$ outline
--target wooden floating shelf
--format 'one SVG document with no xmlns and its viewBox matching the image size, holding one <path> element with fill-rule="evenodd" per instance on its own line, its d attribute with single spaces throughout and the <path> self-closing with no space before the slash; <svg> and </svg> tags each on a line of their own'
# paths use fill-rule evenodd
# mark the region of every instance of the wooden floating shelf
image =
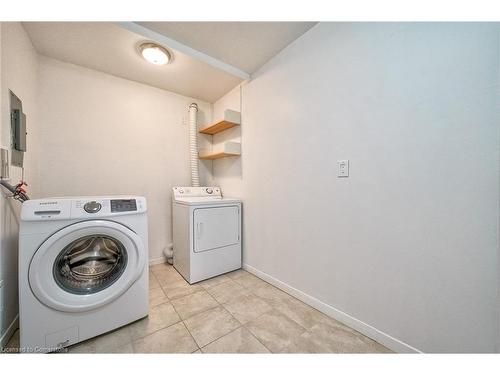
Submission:
<svg viewBox="0 0 500 375">
<path fill-rule="evenodd" d="M 205 160 L 213 160 L 228 157 L 236 156 L 240 156 L 239 152 L 238 154 L 237 154 L 221 152 L 217 152 L 217 153 L 206 154 L 204 155 L 200 155 L 199 158 Z"/>
<path fill-rule="evenodd" d="M 205 127 L 200 130 L 199 129 L 199 133 L 213 135 L 218 133 L 236 126 L 239 126 L 241 121 L 241 116 L 240 112 L 235 111 L 231 110 L 225 110 L 223 119 Z"/>
<path fill-rule="evenodd" d="M 228 141 L 223 143 L 221 147 L 219 147 L 215 150 L 201 150 L 199 153 L 199 158 L 205 160 L 213 160 L 222 158 L 226 157 L 239 156 L 241 155 L 241 144 L 236 142 L 232 142 Z"/>
</svg>

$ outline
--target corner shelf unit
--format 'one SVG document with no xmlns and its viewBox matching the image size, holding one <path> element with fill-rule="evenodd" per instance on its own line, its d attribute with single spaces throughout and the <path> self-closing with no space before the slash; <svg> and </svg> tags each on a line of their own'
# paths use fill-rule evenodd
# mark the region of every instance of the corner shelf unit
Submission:
<svg viewBox="0 0 500 375">
<path fill-rule="evenodd" d="M 223 131 L 240 125 L 241 119 L 240 112 L 235 111 L 231 110 L 224 110 L 224 118 L 218 121 L 199 130 L 199 133 L 213 135 Z"/>
<path fill-rule="evenodd" d="M 224 110 L 224 118 L 199 130 L 199 133 L 211 135 L 214 135 L 223 131 L 240 125 L 241 121 L 241 113 L 233 110 Z M 208 150 L 200 150 L 198 154 L 200 160 L 214 160 L 227 157 L 241 156 L 241 143 L 237 142 L 227 141 L 216 149 Z"/>
</svg>

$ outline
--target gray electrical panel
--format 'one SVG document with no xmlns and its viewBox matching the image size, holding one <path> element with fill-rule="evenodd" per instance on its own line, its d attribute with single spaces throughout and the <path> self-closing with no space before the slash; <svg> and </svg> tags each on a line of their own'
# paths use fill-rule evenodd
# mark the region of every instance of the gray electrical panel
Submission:
<svg viewBox="0 0 500 375">
<path fill-rule="evenodd" d="M 26 116 L 23 112 L 22 107 L 22 101 L 10 90 L 10 107 L 11 123 L 12 145 L 11 163 L 16 166 L 23 167 L 24 152 L 27 150 L 26 145 Z"/>
<path fill-rule="evenodd" d="M 9 179 L 10 175 L 9 174 L 9 154 L 7 149 L 1 147 L 0 152 L 0 179 Z"/>
</svg>

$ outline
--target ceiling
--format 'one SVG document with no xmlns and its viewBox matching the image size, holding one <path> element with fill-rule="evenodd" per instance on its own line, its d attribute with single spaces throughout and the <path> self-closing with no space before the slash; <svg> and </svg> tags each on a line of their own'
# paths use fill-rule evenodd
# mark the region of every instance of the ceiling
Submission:
<svg viewBox="0 0 500 375">
<path fill-rule="evenodd" d="M 141 25 L 227 63 L 251 74 L 255 72 L 264 64 L 288 45 L 315 25 L 317 22 L 137 22 Z"/>
<path fill-rule="evenodd" d="M 119 24 L 107 22 L 24 22 L 23 25 L 30 37 L 35 48 L 40 54 L 63 61 L 103 72 L 212 103 L 236 86 L 244 79 L 244 75 L 253 73 L 272 57 L 316 23 L 309 22 L 154 22 Z M 137 46 L 145 40 L 154 40 L 161 43 L 173 52 L 174 58 L 170 64 L 158 66 L 146 62 L 137 51 Z M 243 75 L 234 74 L 233 71 L 242 71 Z"/>
</svg>

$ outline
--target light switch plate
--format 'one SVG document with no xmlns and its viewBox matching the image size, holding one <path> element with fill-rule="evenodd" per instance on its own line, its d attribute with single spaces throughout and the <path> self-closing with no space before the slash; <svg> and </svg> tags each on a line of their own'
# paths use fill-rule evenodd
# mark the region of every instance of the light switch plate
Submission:
<svg viewBox="0 0 500 375">
<path fill-rule="evenodd" d="M 338 165 L 338 177 L 349 177 L 349 160 L 339 160 L 337 161 Z"/>
</svg>

